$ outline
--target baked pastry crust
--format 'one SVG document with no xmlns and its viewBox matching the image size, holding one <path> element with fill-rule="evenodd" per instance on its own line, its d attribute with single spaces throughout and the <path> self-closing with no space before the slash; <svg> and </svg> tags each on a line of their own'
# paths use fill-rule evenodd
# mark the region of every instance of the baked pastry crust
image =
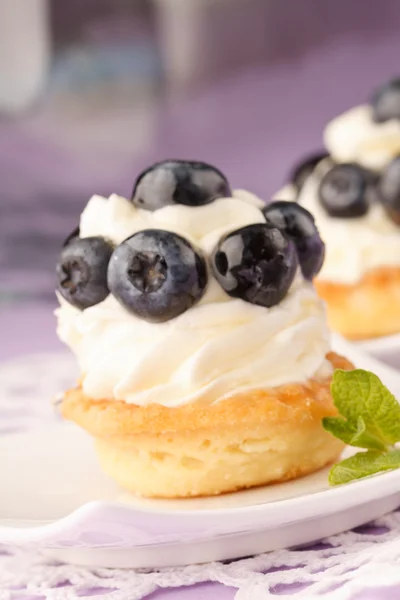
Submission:
<svg viewBox="0 0 400 600">
<path fill-rule="evenodd" d="M 327 304 L 328 321 L 332 329 L 353 340 L 361 340 L 394 334 L 400 332 L 400 268 L 390 267 L 380 267 L 366 273 L 361 280 L 354 284 L 345 284 L 317 279 L 314 282 L 317 291 Z"/>
<path fill-rule="evenodd" d="M 64 417 L 76 422 L 95 437 L 97 450 L 103 469 L 123 487 L 137 494 L 150 497 L 181 497 L 214 495 L 274 482 L 289 480 L 317 470 L 337 459 L 344 446 L 322 428 L 321 418 L 337 414 L 330 395 L 330 379 L 310 380 L 303 384 L 291 384 L 268 390 L 254 391 L 227 399 L 212 405 L 197 403 L 171 408 L 155 404 L 141 407 L 115 400 L 91 400 L 79 388 L 68 391 L 61 407 Z M 349 370 L 353 368 L 350 362 L 334 353 L 329 353 L 328 358 L 334 367 Z"/>
</svg>

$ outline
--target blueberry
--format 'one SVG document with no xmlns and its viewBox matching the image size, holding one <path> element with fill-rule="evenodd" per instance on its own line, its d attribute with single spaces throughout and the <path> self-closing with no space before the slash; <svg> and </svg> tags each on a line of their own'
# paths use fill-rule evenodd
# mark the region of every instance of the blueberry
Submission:
<svg viewBox="0 0 400 600">
<path fill-rule="evenodd" d="M 80 233 L 80 229 L 78 225 L 67 237 L 64 241 L 62 246 L 63 248 L 67 246 L 71 241 L 77 238 L 79 238 Z"/>
<path fill-rule="evenodd" d="M 319 152 L 319 153 L 307 156 L 306 158 L 295 166 L 291 174 L 290 179 L 291 183 L 293 183 L 298 193 L 300 192 L 305 183 L 309 177 L 314 172 L 315 168 L 321 161 L 330 155 L 326 152 Z"/>
<path fill-rule="evenodd" d="M 374 121 L 380 123 L 393 119 L 400 119 L 400 78 L 393 78 L 375 90 L 373 94 L 370 102 L 372 109 L 372 113 Z"/>
<path fill-rule="evenodd" d="M 367 196 L 368 186 L 370 182 L 369 176 L 365 170 L 357 165 L 344 163 L 335 166 L 326 173 L 319 184 L 319 198 L 323 207 L 330 216 L 341 218 L 354 218 L 363 216 L 368 212 L 369 204 Z"/>
<path fill-rule="evenodd" d="M 270 307 L 279 303 L 287 293 L 294 278 L 298 264 L 295 246 L 278 228 L 263 223 L 250 225 L 235 231 L 222 238 L 213 254 L 212 261 L 215 277 L 223 288 L 230 296 L 242 299 L 250 303 L 266 307 Z"/>
<path fill-rule="evenodd" d="M 177 160 L 168 160 L 154 165 L 140 174 L 135 184 L 132 196 L 133 203 L 138 207 L 153 211 L 168 205 L 179 204 L 190 206 L 200 206 L 210 203 L 218 198 L 231 196 L 230 186 L 225 176 L 216 168 L 208 164 L 201 162 Z"/>
<path fill-rule="evenodd" d="M 174 318 L 187 310 L 200 300 L 205 290 L 207 282 L 207 271 L 205 261 L 189 242 L 177 234 L 162 230 L 151 229 L 141 231 L 128 238 L 115 249 L 108 268 L 108 284 L 111 292 L 128 311 L 150 322 L 163 322 Z"/>
<path fill-rule="evenodd" d="M 400 225 L 400 154 L 390 163 L 382 174 L 378 183 L 378 196 L 388 214 L 394 222 Z"/>
<path fill-rule="evenodd" d="M 69 303 L 82 310 L 102 302 L 109 294 L 107 283 L 107 267 L 114 248 L 103 237 L 73 238 L 63 249 L 57 266 L 58 290 Z"/>
<path fill-rule="evenodd" d="M 310 280 L 317 275 L 323 264 L 325 253 L 325 245 L 321 239 L 313 217 L 310 212 L 295 202 L 275 201 L 268 205 L 263 209 L 263 213 L 268 223 L 276 227 L 286 235 L 295 245 L 301 269 L 304 277 Z"/>
</svg>

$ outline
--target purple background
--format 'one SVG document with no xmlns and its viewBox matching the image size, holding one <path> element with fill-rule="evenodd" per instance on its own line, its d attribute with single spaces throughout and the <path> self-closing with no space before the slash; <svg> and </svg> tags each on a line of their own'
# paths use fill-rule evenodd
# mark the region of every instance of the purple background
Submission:
<svg viewBox="0 0 400 600">
<path fill-rule="evenodd" d="M 77 114 L 72 134 L 61 110 L 50 114 L 36 109 L 20 119 L 0 119 L 0 330 L 4 341 L 0 346 L 0 360 L 23 353 L 62 349 L 54 334 L 53 306 L 54 266 L 61 240 L 76 224 L 80 211 L 92 193 L 108 194 L 114 191 L 128 196 L 138 170 L 155 160 L 170 157 L 189 157 L 207 160 L 225 171 L 235 187 L 246 187 L 267 198 L 283 183 L 291 164 L 305 153 L 322 147 L 322 126 L 335 114 L 367 99 L 373 86 L 399 71 L 400 43 L 399 39 L 400 3 L 391 1 L 321 3 L 321 1 L 291 3 L 293 12 L 286 28 L 281 29 L 285 13 L 272 11 L 266 31 L 276 32 L 261 49 L 272 61 L 236 72 L 232 67 L 219 81 L 195 89 L 183 99 L 157 102 L 145 111 L 144 117 L 148 122 L 144 134 L 140 126 L 141 145 L 138 149 L 135 121 L 127 132 L 120 110 L 93 110 L 90 114 L 91 130 L 104 131 L 101 143 L 81 139 L 79 119 L 85 129 L 89 117 Z M 187 590 L 159 592 L 152 597 L 167 599 L 180 596 L 188 600 L 208 597 L 231 598 L 234 591 L 213 583 Z M 358 600 L 393 598 L 394 591 L 359 596 Z M 246 34 L 237 43 L 247 44 Z"/>
<path fill-rule="evenodd" d="M 0 120 L 0 178 L 2 190 L 0 201 L 0 321 L 14 333 L 7 347 L 2 346 L 1 355 L 56 347 L 50 306 L 54 303 L 54 267 L 61 240 L 76 224 L 81 210 L 92 193 L 108 194 L 114 191 L 128 195 L 139 169 L 157 159 L 168 157 L 190 157 L 208 160 L 224 170 L 235 186 L 246 187 L 266 198 L 284 181 L 291 164 L 306 153 L 322 146 L 322 128 L 329 118 L 348 107 L 365 100 L 375 84 L 398 71 L 399 35 L 390 33 L 371 39 L 339 38 L 298 60 L 267 67 L 255 67 L 226 78 L 184 100 L 158 106 L 151 113 L 149 126 L 140 151 L 135 145 L 135 127 L 131 134 L 121 127 L 121 115 L 107 114 L 107 136 L 114 135 L 105 145 L 85 142 L 83 150 L 78 125 L 71 137 L 62 118 L 40 118 L 34 113 L 18 120 Z M 104 111 L 94 112 L 90 123 L 99 130 L 104 126 Z"/>
</svg>

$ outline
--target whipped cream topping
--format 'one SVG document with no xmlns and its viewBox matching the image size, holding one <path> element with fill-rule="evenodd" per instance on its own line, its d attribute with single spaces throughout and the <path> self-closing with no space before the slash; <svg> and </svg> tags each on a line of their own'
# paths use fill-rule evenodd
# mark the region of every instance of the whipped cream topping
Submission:
<svg viewBox="0 0 400 600">
<path fill-rule="evenodd" d="M 298 193 L 296 187 L 293 183 L 287 183 L 274 194 L 272 198 L 273 201 L 284 200 L 292 202 L 298 201 L 297 200 Z"/>
<path fill-rule="evenodd" d="M 317 278 L 347 284 L 357 283 L 369 270 L 384 266 L 400 267 L 400 229 L 386 214 L 380 203 L 374 202 L 365 216 L 357 218 L 333 218 L 326 213 L 318 198 L 318 190 L 319 184 L 324 174 L 330 167 L 330 162 L 322 161 L 317 167 L 312 176 L 307 180 L 298 197 L 299 203 L 313 214 L 322 239 L 326 245 L 326 251 L 324 264 Z M 276 199 L 292 201 L 295 197 L 295 191 L 290 185 L 285 187 L 275 194 Z"/>
<path fill-rule="evenodd" d="M 381 170 L 396 156 L 400 153 L 400 120 L 393 119 L 380 123 L 375 122 L 372 117 L 372 108 L 368 105 L 361 105 L 346 112 L 332 120 L 326 127 L 324 134 L 324 141 L 327 149 L 337 162 L 356 162 L 365 167 L 377 171 Z"/>
<path fill-rule="evenodd" d="M 78 310 L 59 297 L 60 306 L 57 312 L 59 337 L 68 344 L 77 357 L 81 367 L 83 392 L 95 399 L 115 399 L 142 406 L 154 403 L 172 407 L 192 402 L 212 403 L 242 392 L 305 381 L 311 377 L 321 378 L 329 376 L 333 369 L 325 357 L 330 348 L 330 337 L 323 306 L 312 285 L 304 280 L 299 271 L 287 295 L 280 304 L 268 309 L 228 296 L 213 277 L 210 270 L 207 290 L 199 303 L 174 319 L 163 323 L 150 323 L 128 313 L 111 294 L 102 302 L 83 311 Z M 125 199 L 115 195 L 107 199 L 95 195 L 90 201 L 81 216 L 81 237 L 100 235 L 118 243 L 139 230 L 150 228 L 163 228 L 183 235 L 209 256 L 221 236 L 237 228 L 265 221 L 259 208 L 264 204 L 255 196 L 239 189 L 231 198 L 221 198 L 207 205 L 193 208 L 180 205 L 168 206 L 153 212 L 138 209 Z"/>
</svg>

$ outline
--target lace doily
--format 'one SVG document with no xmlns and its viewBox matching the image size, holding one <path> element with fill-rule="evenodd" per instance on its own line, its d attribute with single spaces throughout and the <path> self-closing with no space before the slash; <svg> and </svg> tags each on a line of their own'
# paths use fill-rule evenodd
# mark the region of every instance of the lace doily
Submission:
<svg viewBox="0 0 400 600">
<path fill-rule="evenodd" d="M 0 600 L 28 599 L 75 600 L 84 596 L 96 595 L 105 600 L 140 600 L 158 589 L 175 588 L 211 581 L 237 588 L 236 600 L 263 600 L 276 597 L 317 599 L 322 597 L 330 600 L 363 599 L 362 591 L 369 590 L 378 598 L 400 597 L 400 510 L 378 520 L 374 523 L 324 540 L 318 544 L 304 548 L 277 551 L 228 563 L 215 563 L 154 571 L 103 569 L 88 569 L 49 561 L 45 555 L 10 547 L 0 546 Z M 50 427 L 57 416 L 49 400 L 56 398 L 59 391 L 69 386 L 77 374 L 73 359 L 67 355 L 30 357 L 0 365 L 0 435 L 8 435 L 45 424 Z"/>
</svg>

